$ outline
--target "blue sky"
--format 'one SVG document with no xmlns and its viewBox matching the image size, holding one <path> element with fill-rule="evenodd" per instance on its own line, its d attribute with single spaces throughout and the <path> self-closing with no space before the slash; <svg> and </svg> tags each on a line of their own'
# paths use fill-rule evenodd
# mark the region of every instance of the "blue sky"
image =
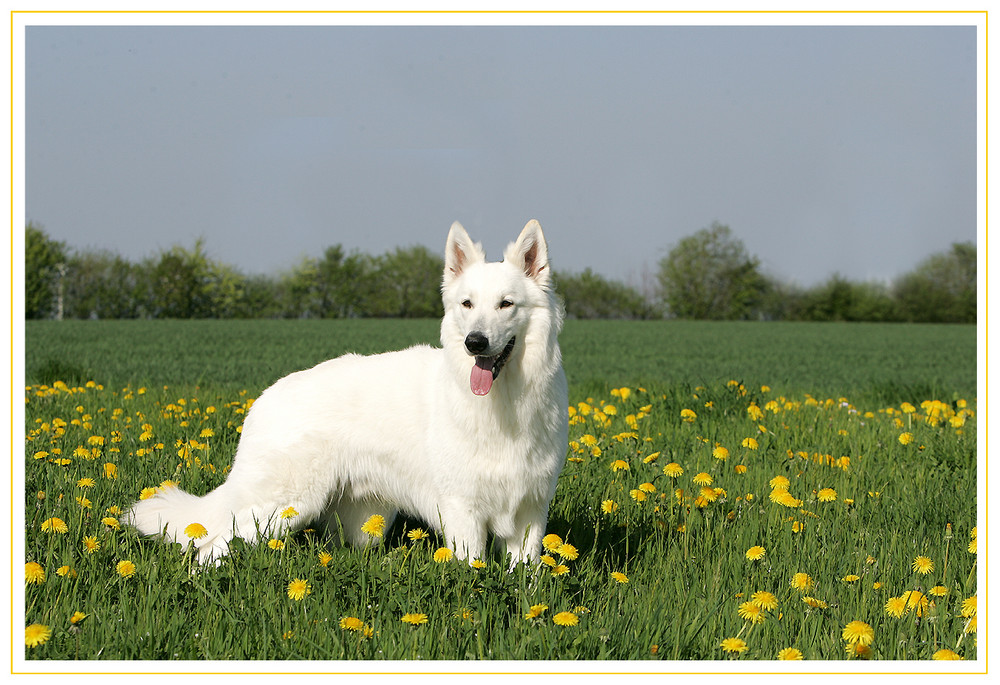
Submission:
<svg viewBox="0 0 1000 685">
<path fill-rule="evenodd" d="M 135 260 L 202 237 L 211 256 L 249 273 L 277 273 L 335 243 L 377 255 L 396 246 L 420 244 L 441 252 L 450 222 L 460 220 L 494 260 L 530 217 L 541 220 L 556 269 L 590 269 L 640 285 L 676 241 L 716 221 L 727 224 L 775 278 L 809 286 L 838 273 L 856 280 L 891 280 L 953 242 L 977 240 L 977 34 L 974 26 L 371 26 L 148 26 L 29 26 L 25 32 L 25 217 L 75 248 L 108 249 Z"/>
</svg>

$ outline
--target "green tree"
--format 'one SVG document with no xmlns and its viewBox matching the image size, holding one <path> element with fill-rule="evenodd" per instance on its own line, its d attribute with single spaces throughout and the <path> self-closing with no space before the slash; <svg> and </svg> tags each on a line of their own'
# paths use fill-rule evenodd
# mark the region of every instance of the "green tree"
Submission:
<svg viewBox="0 0 1000 685">
<path fill-rule="evenodd" d="M 711 226 L 681 240 L 660 263 L 658 277 L 662 295 L 670 315 L 688 319 L 747 319 L 759 314 L 758 308 L 764 297 L 768 283 L 759 270 L 759 260 L 749 255 L 742 241 L 735 237 L 728 226 L 715 222 Z"/>
<path fill-rule="evenodd" d="M 141 278 L 138 267 L 112 252 L 97 252 L 76 252 L 68 259 L 65 280 L 65 317 L 72 318 L 126 319 L 140 317 L 144 312 L 144 303 L 140 295 Z"/>
<path fill-rule="evenodd" d="M 916 322 L 951 323 L 975 323 L 977 319 L 977 247 L 971 243 L 954 243 L 948 252 L 931 255 L 913 271 L 901 277 L 895 284 L 893 290 L 904 319 Z"/>
<path fill-rule="evenodd" d="M 899 319 L 896 303 L 887 288 L 876 283 L 853 283 L 839 274 L 835 274 L 825 283 L 802 293 L 796 305 L 794 318 L 812 321 L 879 321 L 884 322 L 895 321 Z"/>
<path fill-rule="evenodd" d="M 444 266 L 443 259 L 422 245 L 405 248 L 398 248 L 375 259 L 373 265 L 372 284 L 374 288 L 369 299 L 370 307 L 369 313 L 373 316 L 412 318 L 436 318 L 444 315 L 440 294 L 441 279 Z"/>
<path fill-rule="evenodd" d="M 65 245 L 50 238 L 41 227 L 29 222 L 26 227 L 25 240 L 25 317 L 29 319 L 41 319 L 59 315 L 58 304 L 60 281 L 66 267 L 67 258 Z"/>
<path fill-rule="evenodd" d="M 282 309 L 285 318 L 346 318 L 369 315 L 372 281 L 373 261 L 370 257 L 357 253 L 346 255 L 340 244 L 326 248 L 322 258 L 305 257 L 292 270 L 280 279 L 278 287 L 283 304 Z"/>
<path fill-rule="evenodd" d="M 607 279 L 588 268 L 578 274 L 558 271 L 555 275 L 555 289 L 563 299 L 567 316 L 571 318 L 586 319 L 648 319 L 657 316 L 655 309 L 638 291 L 622 283 Z"/>
<path fill-rule="evenodd" d="M 142 264 L 142 273 L 145 281 L 141 286 L 147 305 L 148 315 L 157 318 L 219 318 L 237 316 L 244 301 L 244 277 L 232 267 L 211 259 L 204 250 L 204 239 L 198 238 L 192 250 L 177 245 Z"/>
</svg>

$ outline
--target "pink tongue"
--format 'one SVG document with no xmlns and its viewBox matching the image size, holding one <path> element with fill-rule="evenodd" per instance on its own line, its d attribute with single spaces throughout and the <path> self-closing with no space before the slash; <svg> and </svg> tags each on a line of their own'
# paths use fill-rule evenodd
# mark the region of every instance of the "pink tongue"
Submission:
<svg viewBox="0 0 1000 685">
<path fill-rule="evenodd" d="M 492 371 L 493 359 L 486 357 L 476 357 L 476 364 L 472 369 L 470 381 L 471 389 L 474 394 L 480 396 L 484 396 L 488 394 L 491 388 L 493 381 L 493 376 Z"/>
</svg>

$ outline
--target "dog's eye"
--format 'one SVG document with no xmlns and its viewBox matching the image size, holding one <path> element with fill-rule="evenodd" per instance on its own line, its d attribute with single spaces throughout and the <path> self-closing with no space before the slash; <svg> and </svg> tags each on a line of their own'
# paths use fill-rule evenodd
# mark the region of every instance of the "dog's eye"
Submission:
<svg viewBox="0 0 1000 685">
<path fill-rule="evenodd" d="M 502 300 L 499 306 L 500 309 L 504 309 L 512 307 L 514 304 L 512 301 L 508 300 L 504 299 L 506 300 Z"/>
<path fill-rule="evenodd" d="M 463 301 L 462 301 L 461 305 L 465 308 L 470 310 L 473 306 L 471 300 L 467 299 Z"/>
</svg>

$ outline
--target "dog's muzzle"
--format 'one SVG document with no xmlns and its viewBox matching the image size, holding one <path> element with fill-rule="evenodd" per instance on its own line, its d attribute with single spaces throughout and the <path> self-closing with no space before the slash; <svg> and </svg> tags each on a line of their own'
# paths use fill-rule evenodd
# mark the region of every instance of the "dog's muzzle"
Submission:
<svg viewBox="0 0 1000 685">
<path fill-rule="evenodd" d="M 484 356 L 477 354 L 488 348 L 488 339 L 480 333 L 472 333 L 467 336 L 465 344 L 470 353 L 476 355 L 470 379 L 470 385 L 473 393 L 480 396 L 484 396 L 489 393 L 493 383 L 508 360 L 516 342 L 516 336 L 511 338 L 501 352 L 494 356 Z"/>
</svg>

